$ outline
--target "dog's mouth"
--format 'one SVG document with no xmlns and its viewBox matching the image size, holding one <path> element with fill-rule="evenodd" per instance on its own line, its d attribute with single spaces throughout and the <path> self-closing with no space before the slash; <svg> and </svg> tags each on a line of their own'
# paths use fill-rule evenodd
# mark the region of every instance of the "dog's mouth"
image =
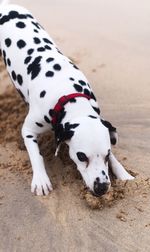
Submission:
<svg viewBox="0 0 150 252">
<path fill-rule="evenodd" d="M 97 193 L 93 191 L 91 191 L 91 193 L 93 196 L 99 198 L 97 197 L 101 197 L 105 195 L 108 191 L 109 190 L 105 190 L 105 191 L 100 192 L 102 193 Z"/>
</svg>

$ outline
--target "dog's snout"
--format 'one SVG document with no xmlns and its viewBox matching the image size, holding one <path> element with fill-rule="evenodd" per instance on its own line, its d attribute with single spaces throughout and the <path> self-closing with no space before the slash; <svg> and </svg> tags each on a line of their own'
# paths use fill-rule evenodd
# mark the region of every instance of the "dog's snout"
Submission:
<svg viewBox="0 0 150 252">
<path fill-rule="evenodd" d="M 102 196 L 103 195 L 108 191 L 109 187 L 110 184 L 108 183 L 100 183 L 99 180 L 96 180 L 94 183 L 94 195 L 97 196 Z"/>
</svg>

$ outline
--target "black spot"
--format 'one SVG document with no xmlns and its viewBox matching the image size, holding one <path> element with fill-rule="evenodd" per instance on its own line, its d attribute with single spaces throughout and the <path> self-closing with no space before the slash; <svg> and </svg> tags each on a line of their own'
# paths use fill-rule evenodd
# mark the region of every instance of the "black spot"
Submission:
<svg viewBox="0 0 150 252">
<path fill-rule="evenodd" d="M 21 89 L 17 89 L 18 92 L 23 99 L 24 100 L 25 100 L 25 96 L 23 94 L 20 90 Z"/>
<path fill-rule="evenodd" d="M 36 23 L 32 21 L 32 23 L 37 29 L 41 29 L 40 25 L 36 22 Z"/>
<path fill-rule="evenodd" d="M 21 85 L 23 84 L 23 80 L 21 75 L 19 73 L 17 76 L 17 80 L 20 86 Z"/>
<path fill-rule="evenodd" d="M 24 61 L 25 64 L 27 64 L 31 61 L 32 57 L 30 56 L 28 56 Z"/>
<path fill-rule="evenodd" d="M 27 51 L 28 55 L 31 55 L 34 51 L 34 49 L 30 48 L 32 49 L 30 49 Z"/>
<path fill-rule="evenodd" d="M 57 114 L 57 122 L 58 124 L 61 123 L 61 122 L 64 118 L 66 114 L 66 112 L 64 108 L 63 107 L 62 111 Z"/>
<path fill-rule="evenodd" d="M 5 15 L 0 19 L 0 25 L 3 25 L 4 23 L 9 21 L 9 17 Z"/>
<path fill-rule="evenodd" d="M 49 44 L 53 44 L 49 39 L 45 38 L 43 38 L 43 40 L 44 42 Z"/>
<path fill-rule="evenodd" d="M 87 116 L 93 119 L 97 119 L 98 118 L 92 115 Z"/>
<path fill-rule="evenodd" d="M 40 44 L 41 42 L 41 40 L 39 38 L 35 37 L 33 39 L 35 44 Z"/>
<path fill-rule="evenodd" d="M 45 96 L 46 92 L 44 89 L 40 94 L 40 98 L 43 98 Z"/>
<path fill-rule="evenodd" d="M 114 126 L 113 127 L 111 123 L 105 120 L 101 119 L 102 124 L 106 127 L 108 128 L 110 136 L 111 144 L 115 145 L 117 142 L 117 131 L 115 127 Z"/>
<path fill-rule="evenodd" d="M 37 77 L 40 72 L 41 68 L 40 62 L 42 58 L 42 56 L 39 56 L 35 58 L 33 62 L 29 65 L 27 69 L 27 73 L 30 74 L 31 72 L 31 80 L 32 80 Z"/>
<path fill-rule="evenodd" d="M 65 124 L 65 128 L 69 130 L 72 129 L 74 129 L 80 125 L 76 123 L 72 124 L 71 124 L 68 122 L 66 123 Z"/>
<path fill-rule="evenodd" d="M 34 141 L 32 142 L 37 143 L 37 140 L 35 139 L 32 140 Z"/>
<path fill-rule="evenodd" d="M 50 119 L 46 116 L 44 116 L 44 120 L 49 124 L 51 123 Z"/>
<path fill-rule="evenodd" d="M 80 85 L 76 84 L 74 84 L 74 89 L 75 87 L 76 91 L 81 92 L 83 91 L 83 89 Z"/>
<path fill-rule="evenodd" d="M 106 178 L 108 181 L 108 176 L 106 174 Z"/>
<path fill-rule="evenodd" d="M 29 138 L 33 138 L 33 136 L 32 135 L 28 135 L 25 137 Z"/>
<path fill-rule="evenodd" d="M 9 15 L 11 18 L 11 19 L 18 18 L 20 17 L 18 16 L 22 16 L 16 11 L 11 11 L 10 10 Z"/>
<path fill-rule="evenodd" d="M 6 38 L 8 39 L 5 39 L 5 43 L 7 47 L 10 47 L 11 43 L 11 39 L 10 38 Z"/>
<path fill-rule="evenodd" d="M 34 123 L 39 127 L 43 127 L 43 124 L 36 122 Z"/>
<path fill-rule="evenodd" d="M 71 102 L 69 103 L 75 103 L 76 101 L 76 99 L 75 98 L 71 98 L 69 101 Z"/>
<path fill-rule="evenodd" d="M 7 62 L 8 66 L 11 66 L 11 62 L 9 58 L 8 57 Z"/>
<path fill-rule="evenodd" d="M 101 119 L 102 124 L 109 129 L 110 132 L 116 132 L 116 128 L 113 126 L 112 125 L 110 122 L 105 120 Z"/>
<path fill-rule="evenodd" d="M 45 61 L 48 63 L 54 61 L 54 58 L 50 58 L 52 57 L 49 58 Z"/>
<path fill-rule="evenodd" d="M 51 47 L 47 45 L 46 44 L 45 49 L 50 50 L 51 50 Z"/>
<path fill-rule="evenodd" d="M 39 31 L 35 29 L 34 30 L 35 33 L 39 33 Z"/>
<path fill-rule="evenodd" d="M 54 112 L 53 109 L 51 109 L 49 110 L 49 114 L 52 118 L 54 116 Z"/>
<path fill-rule="evenodd" d="M 96 101 L 96 98 L 93 92 L 92 91 L 90 95 L 91 99 L 92 99 Z"/>
<path fill-rule="evenodd" d="M 111 136 L 111 144 L 114 145 L 117 143 L 117 139 L 116 138 L 112 138 Z"/>
<path fill-rule="evenodd" d="M 73 62 L 69 61 L 69 62 L 74 68 L 78 70 L 79 69 Z"/>
<path fill-rule="evenodd" d="M 19 16 L 22 16 L 16 11 L 10 11 L 9 13 L 9 17 L 12 19 L 19 18 Z"/>
<path fill-rule="evenodd" d="M 78 70 L 80 69 L 74 64 L 73 67 Z"/>
<path fill-rule="evenodd" d="M 93 106 L 92 106 L 95 112 L 99 115 L 100 115 L 100 109 Z"/>
<path fill-rule="evenodd" d="M 84 94 L 88 96 L 90 96 L 90 91 L 88 89 L 84 89 Z"/>
<path fill-rule="evenodd" d="M 46 77 L 53 77 L 54 76 L 54 72 L 50 71 L 46 72 L 45 76 L 46 74 Z"/>
<path fill-rule="evenodd" d="M 25 47 L 26 46 L 26 42 L 23 40 L 19 40 L 17 43 L 18 48 L 21 49 Z"/>
<path fill-rule="evenodd" d="M 15 71 L 12 71 L 11 74 L 13 80 L 16 81 L 17 78 L 16 75 Z"/>
<path fill-rule="evenodd" d="M 20 14 L 16 11 L 10 11 L 8 15 L 4 15 L 0 20 L 0 25 L 2 25 L 7 22 L 8 22 L 12 19 L 21 19 L 34 18 L 29 14 Z"/>
<path fill-rule="evenodd" d="M 59 71 L 61 70 L 61 66 L 58 64 L 56 64 L 53 66 L 54 70 Z"/>
<path fill-rule="evenodd" d="M 3 52 L 3 57 L 6 58 L 6 53 L 4 49 Z"/>
<path fill-rule="evenodd" d="M 104 170 L 102 170 L 102 174 L 105 175 L 106 175 Z"/>
<path fill-rule="evenodd" d="M 39 52 L 41 52 L 45 51 L 45 48 L 44 47 L 40 47 L 36 50 Z"/>
<path fill-rule="evenodd" d="M 25 28 L 26 24 L 25 26 L 24 22 L 17 22 L 16 25 L 16 27 L 20 28 L 22 28 L 20 29 Z"/>
<path fill-rule="evenodd" d="M 109 148 L 108 153 L 105 157 L 105 162 L 106 164 L 109 160 L 110 154 L 110 150 Z M 105 174 L 106 173 L 102 174 L 105 175 Z"/>
<path fill-rule="evenodd" d="M 82 86 L 86 86 L 86 82 L 82 80 L 79 80 L 79 82 Z"/>
<path fill-rule="evenodd" d="M 34 19 L 32 15 L 28 14 L 26 15 L 28 19 L 29 18 Z"/>
<path fill-rule="evenodd" d="M 57 52 L 61 54 L 62 55 L 64 54 L 59 50 L 57 48 Z"/>
<path fill-rule="evenodd" d="M 71 129 L 75 129 L 78 125 L 79 127 L 79 124 L 71 124 L 68 122 L 63 126 L 62 124 L 58 124 L 55 128 L 55 136 L 57 145 L 61 144 L 60 143 L 60 142 L 68 140 L 70 140 L 74 134 L 74 131 Z"/>
<path fill-rule="evenodd" d="M 71 77 L 69 79 L 72 81 L 76 80 L 75 79 Z"/>
<path fill-rule="evenodd" d="M 27 91 L 28 97 L 29 95 L 29 88 Z"/>
</svg>

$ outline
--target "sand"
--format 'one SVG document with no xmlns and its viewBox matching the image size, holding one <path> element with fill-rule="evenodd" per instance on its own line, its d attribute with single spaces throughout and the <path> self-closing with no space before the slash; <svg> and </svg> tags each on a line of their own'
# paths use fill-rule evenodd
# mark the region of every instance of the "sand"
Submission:
<svg viewBox="0 0 150 252">
<path fill-rule="evenodd" d="M 0 252 L 27 251 L 112 251 L 150 251 L 150 245 L 150 171 L 149 167 L 150 161 L 149 155 L 150 151 L 149 137 L 150 133 L 150 109 L 149 100 L 150 96 L 149 73 L 150 58 L 149 39 L 149 15 L 150 5 L 147 0 L 141 2 L 133 0 L 121 4 L 119 0 L 109 1 L 97 0 L 91 1 L 54 1 L 50 4 L 48 0 L 42 1 L 19 1 L 13 1 L 22 4 L 32 10 L 57 43 L 62 51 L 76 62 L 86 75 L 91 83 L 100 104 L 103 115 L 118 128 L 119 136 L 119 145 L 112 149 L 120 161 L 136 178 L 131 182 L 122 182 L 112 178 L 112 187 L 109 193 L 101 198 L 94 197 L 85 190 L 81 177 L 72 161 L 69 159 L 67 146 L 62 146 L 58 158 L 54 157 L 55 148 L 53 135 L 49 133 L 40 138 L 40 147 L 45 159 L 46 167 L 53 184 L 54 190 L 49 196 L 41 197 L 34 196 L 30 192 L 30 185 L 32 174 L 29 159 L 20 135 L 21 126 L 28 109 L 11 84 L 2 61 L 0 61 L 0 242 Z"/>
</svg>

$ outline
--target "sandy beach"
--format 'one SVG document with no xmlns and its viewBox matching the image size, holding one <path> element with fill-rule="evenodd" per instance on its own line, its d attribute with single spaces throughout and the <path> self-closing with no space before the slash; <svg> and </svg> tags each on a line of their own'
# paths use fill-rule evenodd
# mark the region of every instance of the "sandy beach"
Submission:
<svg viewBox="0 0 150 252">
<path fill-rule="evenodd" d="M 83 194 L 83 183 L 68 155 L 66 148 L 64 147 L 57 158 L 54 157 L 54 141 L 52 133 L 41 138 L 41 150 L 45 158 L 46 166 L 55 190 L 48 196 L 38 197 L 31 194 L 30 187 L 32 173 L 28 155 L 22 141 L 20 131 L 27 110 L 23 102 L 11 84 L 3 63 L 0 60 L 0 252 L 24 252 L 28 251 L 37 252 L 83 252 L 93 251 L 100 252 L 146 252 L 150 251 L 150 45 L 150 1 L 130 0 L 122 1 L 116 0 L 112 1 L 98 0 L 57 0 L 53 1 L 43 0 L 32 1 L 14 0 L 13 3 L 22 5 L 30 10 L 55 41 L 62 52 L 73 60 L 85 74 L 90 82 L 97 97 L 103 116 L 110 121 L 117 127 L 119 136 L 119 144 L 113 150 L 120 162 L 130 171 L 136 175 L 136 179 L 132 183 L 124 185 L 118 183 L 117 196 L 110 204 L 103 205 L 103 208 L 93 209 Z"/>
</svg>

